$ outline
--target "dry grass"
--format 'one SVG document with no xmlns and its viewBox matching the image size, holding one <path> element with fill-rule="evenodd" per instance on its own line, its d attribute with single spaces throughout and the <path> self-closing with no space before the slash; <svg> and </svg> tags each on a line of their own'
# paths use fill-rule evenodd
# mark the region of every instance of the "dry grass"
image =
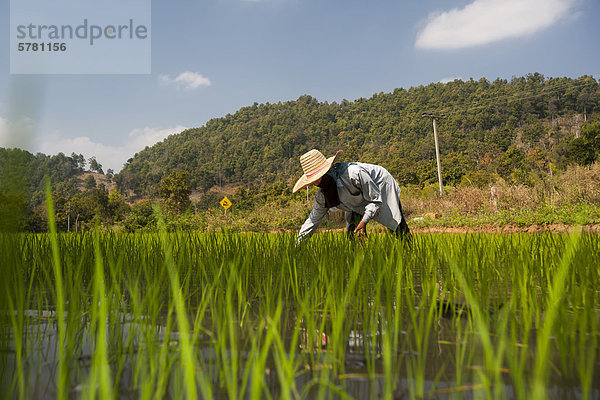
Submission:
<svg viewBox="0 0 600 400">
<path fill-rule="evenodd" d="M 459 224 L 468 218 L 470 224 L 522 224 L 544 223 L 549 209 L 561 210 L 562 214 L 569 214 L 572 209 L 583 206 L 594 209 L 600 207 L 600 164 L 594 164 L 587 167 L 573 166 L 562 174 L 539 182 L 535 186 L 519 185 L 510 185 L 500 178 L 484 188 L 473 186 L 446 187 L 444 196 L 439 197 L 436 184 L 421 188 L 416 186 L 404 188 L 401 193 L 401 200 L 405 216 L 409 220 L 425 218 L 428 222 L 439 219 L 446 225 Z M 221 209 L 208 211 L 195 216 L 193 224 L 203 231 L 215 232 L 224 229 L 235 232 L 297 231 L 309 214 L 314 200 L 312 195 L 309 200 L 293 201 L 282 200 L 258 206 L 252 211 L 240 211 L 232 210 L 226 214 Z M 345 227 L 343 212 L 329 212 L 329 215 L 321 224 L 322 229 L 337 229 Z M 549 218 L 554 223 L 574 223 L 568 215 Z M 595 221 L 585 222 L 586 215 L 577 219 L 578 223 L 590 223 Z M 523 219 L 523 215 L 528 213 L 533 215 Z"/>
<path fill-rule="evenodd" d="M 600 164 L 595 163 L 588 167 L 577 166 L 570 168 L 562 175 L 557 178 L 557 183 L 558 189 L 556 195 L 561 201 L 571 203 L 578 203 L 582 202 L 596 205 L 600 204 Z"/>
<path fill-rule="evenodd" d="M 432 187 L 418 188 L 408 188 L 403 191 L 402 201 L 405 212 L 409 218 L 419 217 L 462 216 L 476 215 L 481 213 L 494 214 L 499 212 L 532 211 L 547 205 L 556 208 L 583 205 L 600 206 L 600 164 L 596 163 L 587 167 L 577 166 L 570 167 L 562 174 L 539 182 L 535 186 L 519 185 L 509 185 L 501 178 L 484 189 L 472 186 L 447 187 L 444 195 L 440 197 Z"/>
</svg>

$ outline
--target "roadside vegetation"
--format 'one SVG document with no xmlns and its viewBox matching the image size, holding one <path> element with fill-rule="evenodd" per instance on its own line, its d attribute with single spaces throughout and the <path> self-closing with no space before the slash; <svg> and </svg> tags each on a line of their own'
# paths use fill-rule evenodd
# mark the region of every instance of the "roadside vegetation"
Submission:
<svg viewBox="0 0 600 400">
<path fill-rule="evenodd" d="M 162 196 L 154 200 L 145 199 L 129 204 L 116 190 L 110 193 L 103 187 L 90 187 L 68 200 L 54 193 L 57 230 L 64 232 L 84 232 L 94 229 L 96 220 L 101 231 L 130 232 L 157 232 L 157 222 L 152 205 L 162 205 L 167 231 L 230 232 L 277 232 L 296 231 L 306 218 L 312 206 L 315 188 L 292 195 L 286 182 L 280 181 L 261 189 L 231 188 L 222 191 L 217 188 L 194 199 L 184 171 L 171 174 L 161 188 Z M 510 184 L 500 177 L 479 187 L 465 180 L 456 186 L 444 186 L 444 194 L 440 196 L 437 184 L 403 186 L 401 194 L 403 209 L 411 228 L 446 227 L 458 227 L 485 232 L 500 232 L 507 226 L 507 232 L 526 231 L 530 228 L 534 231 L 552 230 L 565 231 L 576 225 L 595 227 L 600 223 L 600 163 L 594 163 L 588 166 L 570 166 L 562 173 L 536 181 L 532 184 Z M 29 230 L 35 232 L 46 232 L 48 227 L 46 205 L 41 205 L 25 218 L 14 217 L 10 202 L 4 202 L 0 208 L 7 217 L 3 219 L 3 227 L 18 227 L 9 231 Z M 331 211 L 322 223 L 321 229 L 341 229 L 345 226 L 342 211 Z M 234 205 L 226 211 L 218 203 L 226 195 Z M 369 231 L 384 231 L 377 223 L 369 225 Z"/>
</svg>

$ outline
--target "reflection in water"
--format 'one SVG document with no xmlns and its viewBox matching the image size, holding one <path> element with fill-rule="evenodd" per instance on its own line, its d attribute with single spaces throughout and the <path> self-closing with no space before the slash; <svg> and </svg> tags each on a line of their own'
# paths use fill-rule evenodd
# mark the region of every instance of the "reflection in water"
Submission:
<svg viewBox="0 0 600 400">
<path fill-rule="evenodd" d="M 393 396 L 398 399 L 411 397 L 409 388 L 414 386 L 415 368 L 422 367 L 419 383 L 427 397 L 450 398 L 459 394 L 459 398 L 470 398 L 477 394 L 482 395 L 483 385 L 476 379 L 478 371 L 484 370 L 481 345 L 477 334 L 468 330 L 468 318 L 446 318 L 447 310 L 438 313 L 427 341 L 420 348 L 414 344 L 415 333 L 409 318 L 401 323 L 407 329 L 396 332 L 399 347 L 396 351 L 398 386 Z M 370 398 L 382 396 L 385 384 L 382 355 L 384 343 L 381 332 L 388 332 L 384 316 L 380 314 L 376 330 L 366 330 L 360 321 L 348 326 L 342 364 L 330 347 L 331 325 L 326 324 L 322 331 L 318 328 L 310 331 L 305 327 L 300 328 L 298 344 L 299 357 L 304 359 L 296 371 L 295 384 L 299 391 L 307 389 L 307 399 L 318 393 L 313 384 L 315 376 L 325 373 L 353 398 Z M 25 314 L 27 323 L 23 339 L 28 342 L 24 371 L 31 398 L 40 399 L 56 398 L 57 331 L 54 313 L 26 310 Z M 133 391 L 136 375 L 137 352 L 148 342 L 139 339 L 143 334 L 147 335 L 149 322 L 123 313 L 119 319 L 119 340 L 123 343 L 133 342 L 133 350 L 122 354 L 111 354 L 112 368 L 120 368 L 119 398 L 138 398 L 139 392 Z M 81 325 L 72 347 L 74 351 L 70 365 L 70 395 L 76 397 L 83 391 L 92 358 L 89 327 L 86 316 L 80 318 Z M 567 376 L 554 376 L 548 394 L 554 398 L 580 398 L 581 394 L 577 381 Z M 216 356 L 210 333 L 201 334 L 197 347 L 197 353 L 208 371 L 215 370 Z M 164 343 L 168 343 L 168 352 L 175 352 L 179 345 L 179 332 L 169 332 L 165 326 L 157 325 L 152 328 L 157 352 Z M 276 399 L 279 395 L 280 387 L 275 364 L 271 359 L 265 371 L 265 382 Z M 16 365 L 14 337 L 10 336 L 7 348 L 3 349 L 4 364 L 9 370 Z M 592 398 L 600 397 L 600 376 L 596 367 Z M 288 324 L 283 334 L 287 344 L 291 343 L 294 324 Z M 248 342 L 241 341 L 247 345 L 237 349 L 237 356 L 243 359 L 249 356 Z M 503 392 L 510 398 L 516 396 L 507 378 Z M 15 377 L 3 373 L 4 387 Z M 216 398 L 227 398 L 227 392 L 217 389 Z M 257 326 L 257 321 L 246 321 L 247 326 Z M 460 368 L 465 378 L 457 383 Z M 204 325 L 210 328 L 210 317 Z M 288 317 L 286 321 L 295 321 L 295 317 Z M 443 308 L 449 308 L 448 303 L 442 303 Z M 240 338 L 245 333 L 240 327 Z M 241 380 L 244 371 L 239 371 Z M 501 370 L 507 375 L 509 370 Z M 423 308 L 423 312 L 431 311 Z"/>
</svg>

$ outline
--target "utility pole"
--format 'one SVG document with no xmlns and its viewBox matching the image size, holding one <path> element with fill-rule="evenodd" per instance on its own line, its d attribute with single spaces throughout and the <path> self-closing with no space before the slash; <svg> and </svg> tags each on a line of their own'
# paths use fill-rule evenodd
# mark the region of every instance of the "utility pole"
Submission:
<svg viewBox="0 0 600 400">
<path fill-rule="evenodd" d="M 441 164 L 439 152 L 439 148 L 437 132 L 437 126 L 436 119 L 444 119 L 447 117 L 445 114 L 437 115 L 429 113 L 422 113 L 422 117 L 431 118 L 433 122 L 434 138 L 435 144 L 436 156 L 438 176 L 440 196 L 443 194 L 443 189 L 441 169 Z"/>
</svg>

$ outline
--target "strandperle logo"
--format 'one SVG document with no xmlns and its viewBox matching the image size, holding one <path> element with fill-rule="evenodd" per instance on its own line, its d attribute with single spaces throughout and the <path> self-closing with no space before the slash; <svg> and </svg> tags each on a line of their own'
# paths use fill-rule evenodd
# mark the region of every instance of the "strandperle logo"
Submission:
<svg viewBox="0 0 600 400">
<path fill-rule="evenodd" d="M 81 24 L 74 26 L 69 24 L 63 25 L 42 25 L 31 23 L 27 25 L 18 25 L 16 28 L 16 37 L 20 40 L 71 40 L 76 39 L 87 40 L 92 47 L 97 40 L 117 40 L 121 39 L 136 40 L 148 39 L 148 27 L 143 24 L 136 24 L 133 19 L 129 19 L 126 24 L 110 24 L 102 25 L 90 24 L 86 18 Z"/>
<path fill-rule="evenodd" d="M 151 0 L 10 0 L 10 74 L 151 74 L 152 29 L 151 24 Z"/>
</svg>

